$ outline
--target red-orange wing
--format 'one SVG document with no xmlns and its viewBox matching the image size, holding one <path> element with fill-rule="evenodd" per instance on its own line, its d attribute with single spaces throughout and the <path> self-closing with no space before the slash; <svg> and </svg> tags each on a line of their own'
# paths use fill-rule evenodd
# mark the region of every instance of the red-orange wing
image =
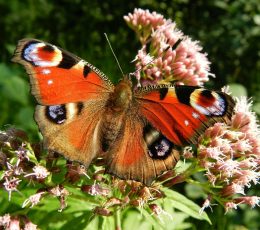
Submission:
<svg viewBox="0 0 260 230">
<path fill-rule="evenodd" d="M 73 102 L 85 101 L 100 98 L 104 92 L 106 94 L 113 91 L 113 85 L 103 73 L 89 63 L 84 61 L 72 54 L 54 45 L 34 39 L 24 39 L 19 42 L 13 58 L 12 60 L 21 64 L 24 65 L 30 77 L 32 95 L 33 94 L 40 105 L 55 105 Z"/>
<path fill-rule="evenodd" d="M 100 122 L 104 113 L 106 104 L 110 94 L 113 90 L 114 86 L 102 72 L 87 62 L 64 50 L 53 45 L 34 39 L 24 39 L 19 42 L 12 60 L 24 65 L 30 77 L 31 90 L 36 99 L 39 104 L 36 108 L 35 117 L 47 148 L 60 153 L 72 160 L 76 160 L 81 162 L 88 166 L 93 159 L 100 153 L 100 141 L 101 137 L 100 126 Z"/>
<path fill-rule="evenodd" d="M 172 169 L 178 161 L 179 157 L 179 152 L 175 150 L 173 145 L 159 131 L 155 129 L 138 113 L 131 113 L 126 115 L 124 124 L 122 130 L 109 150 L 109 154 L 105 155 L 107 163 L 107 168 L 106 172 L 117 175 L 119 177 L 125 179 L 130 179 L 139 181 L 149 186 L 155 178 L 163 172 Z"/>
<path fill-rule="evenodd" d="M 195 144 L 199 136 L 206 128 L 219 121 L 227 122 L 231 117 L 234 106 L 234 101 L 230 96 L 224 93 L 191 86 L 169 86 L 168 85 L 148 88 L 138 91 L 136 95 L 140 104 L 140 108 L 141 112 L 152 125 L 155 128 L 160 131 L 175 145 L 182 146 L 189 143 Z"/>
<path fill-rule="evenodd" d="M 82 163 L 87 167 L 94 158 L 101 152 L 100 144 L 101 136 L 101 129 L 100 125 L 105 108 L 106 100 L 102 99 L 103 100 L 95 100 L 94 102 L 90 100 L 83 103 L 82 102 L 74 103 L 69 103 L 62 105 L 45 106 L 37 105 L 35 114 L 35 118 L 38 124 L 40 130 L 43 136 L 44 143 L 49 150 L 52 150 L 62 154 L 69 159 L 78 161 Z"/>
</svg>

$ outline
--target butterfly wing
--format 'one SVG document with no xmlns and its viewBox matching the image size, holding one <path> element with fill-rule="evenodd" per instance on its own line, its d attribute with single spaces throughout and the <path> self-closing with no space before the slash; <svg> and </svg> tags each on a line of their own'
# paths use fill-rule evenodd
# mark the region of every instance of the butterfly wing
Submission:
<svg viewBox="0 0 260 230">
<path fill-rule="evenodd" d="M 111 147 L 109 156 L 107 158 L 108 172 L 125 179 L 132 179 L 140 181 L 149 186 L 153 180 L 163 172 L 172 169 L 176 164 L 179 158 L 178 146 L 183 146 L 187 144 L 196 144 L 199 137 L 207 127 L 209 127 L 218 121 L 223 122 L 227 122 L 231 117 L 234 106 L 234 101 L 230 96 L 224 93 L 220 92 L 211 91 L 197 87 L 183 86 L 153 86 L 153 87 L 142 89 L 135 94 L 135 99 L 130 110 L 126 115 L 123 129 L 113 145 Z"/>
<path fill-rule="evenodd" d="M 111 155 L 108 159 L 108 172 L 113 173 L 125 179 L 132 179 L 140 181 L 149 186 L 153 180 L 164 171 L 171 169 L 175 166 L 179 158 L 179 154 L 175 147 L 187 144 L 196 144 L 199 137 L 205 129 L 217 122 L 227 122 L 231 117 L 234 106 L 234 101 L 230 96 L 224 93 L 220 92 L 211 91 L 197 87 L 183 86 L 154 86 L 149 88 L 143 89 L 136 93 L 137 105 L 132 106 L 131 111 L 137 111 L 135 114 L 127 114 L 124 128 L 121 135 L 117 139 L 110 151 Z M 132 109 L 136 106 L 138 109 Z"/>
<path fill-rule="evenodd" d="M 136 96 L 140 104 L 140 111 L 152 125 L 163 133 L 174 145 L 181 146 L 188 144 L 196 144 L 198 138 L 205 129 L 217 122 L 227 122 L 231 117 L 234 106 L 234 100 L 228 95 L 222 92 L 211 91 L 206 89 L 190 86 L 157 86 L 159 87 L 147 88 L 139 91 Z"/>
<path fill-rule="evenodd" d="M 84 61 L 72 54 L 58 47 L 48 43 L 34 39 L 24 39 L 19 42 L 12 60 L 21 64 L 25 67 L 30 77 L 31 90 L 36 99 L 39 104 L 36 108 L 35 117 L 47 148 L 61 153 L 70 159 L 80 161 L 87 166 L 100 151 L 100 121 L 105 109 L 105 105 L 114 87 L 105 74 L 87 62 Z"/>
<path fill-rule="evenodd" d="M 35 115 L 35 119 L 44 138 L 44 143 L 47 148 L 62 154 L 67 158 L 71 160 L 75 160 L 83 163 L 87 168 L 92 160 L 101 152 L 100 143 L 101 138 L 100 125 L 101 120 L 104 113 L 106 100 L 101 100 L 99 100 L 74 103 L 70 103 L 59 105 L 47 106 L 37 105 Z"/>
<path fill-rule="evenodd" d="M 68 52 L 54 45 L 35 39 L 22 39 L 18 44 L 12 60 L 21 64 L 24 65 L 30 77 L 31 89 L 32 93 L 35 97 L 38 103 L 44 105 L 57 105 L 74 102 L 90 100 L 99 98 L 103 94 L 107 94 L 113 91 L 113 85 L 105 75 L 105 74 L 87 62 Z"/>
<path fill-rule="evenodd" d="M 110 149 L 106 159 L 107 163 L 107 172 L 113 174 L 114 174 L 123 179 L 137 180 L 149 186 L 155 178 L 163 172 L 172 169 L 176 164 L 179 158 L 179 153 L 174 148 L 171 142 L 159 131 L 154 128 L 147 122 L 143 116 L 137 113 L 128 113 L 125 118 L 125 122 L 122 130 Z M 155 148 L 158 146 L 162 148 L 159 150 Z"/>
</svg>

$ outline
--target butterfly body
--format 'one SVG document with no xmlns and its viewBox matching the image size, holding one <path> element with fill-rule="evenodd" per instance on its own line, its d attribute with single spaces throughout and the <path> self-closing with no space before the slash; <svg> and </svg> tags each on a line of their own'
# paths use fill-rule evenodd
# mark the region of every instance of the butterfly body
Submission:
<svg viewBox="0 0 260 230">
<path fill-rule="evenodd" d="M 109 96 L 101 123 L 102 129 L 101 141 L 102 149 L 104 152 L 108 151 L 109 147 L 114 141 L 116 139 L 124 124 L 125 118 L 130 113 L 134 111 L 132 85 L 131 81 L 126 77 L 120 81 L 115 87 L 113 92 Z"/>
<path fill-rule="evenodd" d="M 35 119 L 43 136 L 45 145 L 49 149 L 60 153 L 71 160 L 79 161 L 88 166 L 96 158 L 102 156 L 106 163 L 106 172 L 116 175 L 120 178 L 138 180 L 148 185 L 161 173 L 174 167 L 179 158 L 179 153 L 175 147 L 187 144 L 196 144 L 198 138 L 205 129 L 218 121 L 226 122 L 230 119 L 234 105 L 233 99 L 225 93 L 207 90 L 198 87 L 167 85 L 154 86 L 143 88 L 134 88 L 129 77 L 124 77 L 116 86 L 111 83 L 105 74 L 89 63 L 58 47 L 35 39 L 24 39 L 19 42 L 12 60 L 24 65 L 30 77 L 31 90 L 37 101 Z"/>
</svg>

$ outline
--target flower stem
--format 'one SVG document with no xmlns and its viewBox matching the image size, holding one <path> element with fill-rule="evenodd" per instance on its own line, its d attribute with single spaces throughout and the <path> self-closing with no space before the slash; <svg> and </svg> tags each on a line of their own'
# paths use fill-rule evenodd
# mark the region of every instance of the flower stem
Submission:
<svg viewBox="0 0 260 230">
<path fill-rule="evenodd" d="M 115 230 L 119 230 L 123 229 L 121 227 L 121 214 L 120 216 L 121 212 L 120 209 L 117 207 L 115 207 L 114 212 L 115 226 Z"/>
</svg>

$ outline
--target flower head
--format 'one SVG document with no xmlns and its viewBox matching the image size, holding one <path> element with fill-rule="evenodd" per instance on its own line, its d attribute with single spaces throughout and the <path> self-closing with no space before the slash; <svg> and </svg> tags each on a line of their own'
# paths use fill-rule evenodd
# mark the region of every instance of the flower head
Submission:
<svg viewBox="0 0 260 230">
<path fill-rule="evenodd" d="M 107 196 L 109 193 L 110 192 L 109 189 L 103 188 L 102 189 L 101 185 L 94 183 L 94 185 L 83 185 L 81 188 L 82 191 L 86 192 L 91 195 L 93 196 L 98 195 Z"/>
<path fill-rule="evenodd" d="M 44 179 L 50 174 L 47 169 L 43 166 L 39 165 L 37 165 L 33 167 L 33 171 L 35 172 L 31 173 L 28 174 L 24 176 L 26 177 L 33 176 L 37 177 L 35 178 L 37 179 Z"/>
<path fill-rule="evenodd" d="M 57 185 L 59 186 L 54 187 L 50 189 L 49 188 L 49 193 L 53 195 L 54 196 L 56 196 L 60 201 L 60 209 L 57 211 L 61 212 L 64 208 L 65 209 L 67 205 L 66 202 L 66 198 L 69 194 L 68 190 L 61 185 Z"/>
<path fill-rule="evenodd" d="M 210 73 L 209 62 L 207 58 L 207 54 L 201 52 L 202 48 L 197 41 L 193 41 L 179 30 L 173 21 L 164 19 L 163 16 L 138 9 L 136 9 L 133 14 L 129 14 L 125 19 L 130 27 L 136 32 L 142 44 L 142 48 L 139 50 L 135 59 L 136 65 L 136 76 L 138 80 L 141 80 L 142 85 L 157 84 L 169 84 L 173 82 L 180 84 L 199 86 L 203 85 L 204 82 L 208 81 L 208 76 L 215 76 Z"/>
<path fill-rule="evenodd" d="M 29 158 L 27 154 L 28 153 L 28 149 L 24 148 L 24 145 L 20 146 L 19 147 L 15 152 L 17 154 L 18 158 L 17 165 L 19 165 L 20 161 L 27 160 L 29 160 Z"/>
<path fill-rule="evenodd" d="M 133 15 L 132 13 L 130 13 L 126 16 L 124 16 L 124 18 L 128 25 L 137 33 L 139 38 L 142 43 L 145 43 L 147 39 L 148 39 L 152 32 L 154 30 L 166 22 L 166 21 L 162 15 L 155 12 L 152 12 L 152 13 L 148 10 L 138 9 L 134 9 Z"/>
<path fill-rule="evenodd" d="M 151 209 L 152 213 L 151 215 L 153 215 L 157 216 L 160 221 L 163 222 L 162 219 L 162 215 L 166 216 L 170 218 L 172 221 L 173 217 L 170 214 L 165 211 L 159 206 L 156 204 L 150 204 L 149 207 Z"/>
<path fill-rule="evenodd" d="M 0 216 L 0 226 L 2 226 L 6 228 L 8 225 L 9 227 L 10 220 L 11 222 L 11 218 L 10 214 L 5 214 L 4 216 Z"/>
<path fill-rule="evenodd" d="M 20 222 L 18 218 L 12 218 L 10 221 L 8 226 L 7 229 L 14 230 L 20 230 L 21 229 L 20 226 Z"/>
<path fill-rule="evenodd" d="M 217 204 L 211 204 L 212 199 L 211 196 L 208 196 L 206 200 L 204 202 L 201 209 L 200 208 L 199 214 L 202 215 L 202 214 L 206 208 L 210 208 L 211 212 L 213 212 L 213 210 L 211 206 L 215 205 Z"/>
<path fill-rule="evenodd" d="M 30 208 L 31 206 L 31 208 L 39 203 L 41 198 L 42 198 L 43 194 L 45 194 L 45 192 L 39 192 L 37 193 L 32 195 L 27 199 L 24 201 L 22 206 L 23 208 L 29 204 L 30 202 L 31 204 Z"/>
<path fill-rule="evenodd" d="M 233 202 L 226 202 L 224 205 L 226 213 L 230 211 L 230 210 L 237 209 L 238 206 L 239 205 Z"/>
<path fill-rule="evenodd" d="M 251 102 L 249 102 L 244 98 L 237 99 L 237 104 L 233 115 L 229 124 L 216 123 L 213 127 L 208 128 L 200 139 L 198 145 L 198 154 L 199 164 L 204 168 L 206 172 L 205 174 L 212 186 L 218 186 L 222 189 L 219 192 L 219 196 L 230 201 L 225 201 L 225 207 L 226 211 L 237 208 L 238 202 L 249 204 L 250 196 L 246 196 L 246 188 L 259 183 L 260 174 L 259 169 L 260 156 L 259 149 L 259 127 L 257 123 L 255 114 L 250 110 L 251 106 Z M 258 201 L 254 203 L 258 204 Z"/>
<path fill-rule="evenodd" d="M 243 197 L 239 197 L 234 199 L 235 201 L 236 202 L 240 204 L 240 203 L 243 204 L 247 204 L 251 206 L 251 208 L 254 208 L 256 206 L 260 206 L 260 197 L 254 196 L 247 196 Z"/>
<path fill-rule="evenodd" d="M 18 188 L 18 186 L 21 181 L 21 180 L 15 177 L 13 177 L 9 180 L 7 176 L 5 179 L 5 182 L 3 184 L 5 188 L 8 192 L 9 196 L 9 202 L 11 199 L 11 193 L 14 191 L 18 191 L 17 186 Z"/>
</svg>

